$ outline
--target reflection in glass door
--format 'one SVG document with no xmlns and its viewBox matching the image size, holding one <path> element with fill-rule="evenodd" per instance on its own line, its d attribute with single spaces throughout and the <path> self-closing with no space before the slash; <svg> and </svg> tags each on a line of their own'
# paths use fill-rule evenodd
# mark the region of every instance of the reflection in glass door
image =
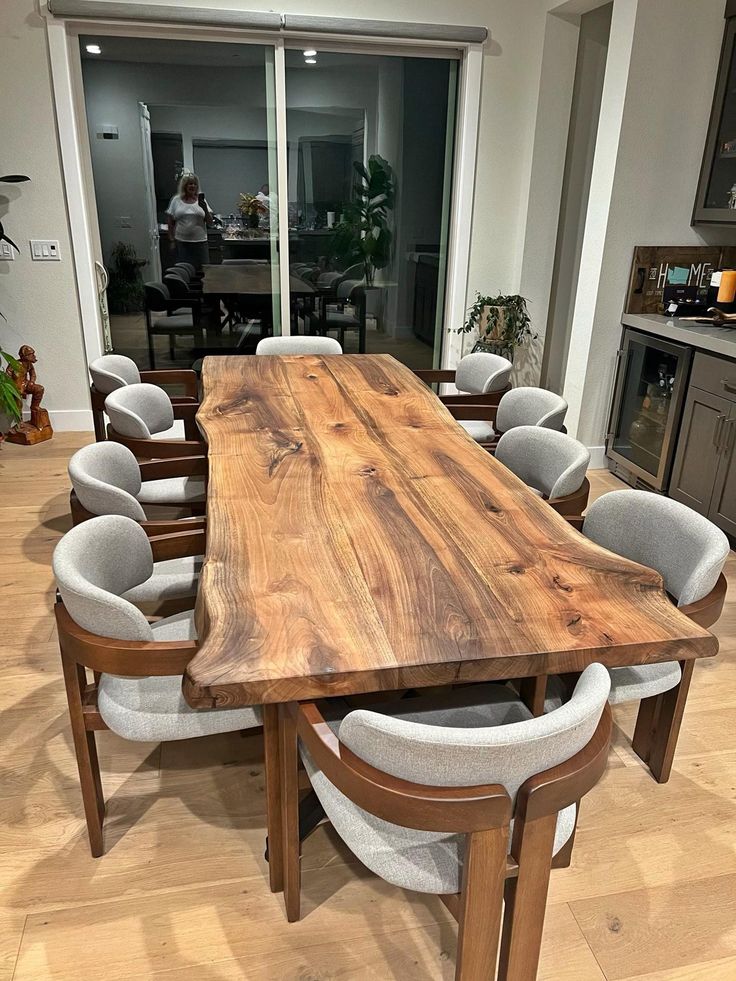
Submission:
<svg viewBox="0 0 736 981">
<path fill-rule="evenodd" d="M 286 88 L 288 159 L 288 210 L 292 332 L 328 334 L 339 339 L 346 352 L 388 352 L 414 369 L 438 366 L 441 351 L 454 139 L 457 61 L 450 57 L 415 57 L 367 55 L 302 48 L 286 50 Z"/>
<path fill-rule="evenodd" d="M 102 255 L 109 275 L 108 298 L 113 351 L 129 356 L 142 368 L 188 367 L 207 353 L 252 352 L 260 336 L 281 330 L 280 317 L 274 58 L 273 45 L 217 43 L 139 37 L 83 36 L 80 40 L 85 101 Z"/>
</svg>

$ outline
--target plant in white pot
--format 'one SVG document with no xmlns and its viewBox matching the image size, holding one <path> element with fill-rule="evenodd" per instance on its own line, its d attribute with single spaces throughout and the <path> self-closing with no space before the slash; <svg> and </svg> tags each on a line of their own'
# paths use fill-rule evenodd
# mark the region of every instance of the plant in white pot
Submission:
<svg viewBox="0 0 736 981">
<path fill-rule="evenodd" d="M 499 354 L 513 361 L 515 350 L 528 339 L 535 339 L 537 336 L 532 329 L 526 299 L 519 295 L 504 295 L 488 296 L 477 293 L 475 301 L 468 311 L 468 317 L 464 325 L 457 329 L 458 333 L 475 335 L 477 339 L 473 350 L 483 350 Z"/>
</svg>

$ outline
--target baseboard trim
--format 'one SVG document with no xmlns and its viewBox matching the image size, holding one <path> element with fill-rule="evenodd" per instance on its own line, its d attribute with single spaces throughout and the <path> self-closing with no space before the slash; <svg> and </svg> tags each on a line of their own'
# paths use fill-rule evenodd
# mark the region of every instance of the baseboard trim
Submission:
<svg viewBox="0 0 736 981">
<path fill-rule="evenodd" d="M 54 430 L 60 432 L 87 432 L 94 431 L 93 421 L 93 417 L 91 409 L 80 409 L 76 410 L 49 410 L 50 421 Z"/>
<path fill-rule="evenodd" d="M 608 462 L 605 453 L 605 446 L 589 446 L 588 449 L 591 456 L 589 467 L 590 470 L 601 470 L 608 469 Z"/>
</svg>

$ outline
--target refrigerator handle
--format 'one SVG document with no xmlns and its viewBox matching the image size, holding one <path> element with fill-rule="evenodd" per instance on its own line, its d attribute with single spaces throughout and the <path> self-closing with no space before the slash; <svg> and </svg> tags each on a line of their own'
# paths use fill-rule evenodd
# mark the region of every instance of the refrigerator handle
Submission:
<svg viewBox="0 0 736 981">
<path fill-rule="evenodd" d="M 615 397 L 620 368 L 620 362 L 626 350 L 620 347 L 616 352 L 614 363 L 614 369 L 610 392 L 609 393 L 609 402 L 611 409 L 608 427 L 609 431 L 605 433 L 604 440 L 606 447 L 611 439 L 615 438 L 616 434 L 612 429 L 615 407 Z"/>
</svg>

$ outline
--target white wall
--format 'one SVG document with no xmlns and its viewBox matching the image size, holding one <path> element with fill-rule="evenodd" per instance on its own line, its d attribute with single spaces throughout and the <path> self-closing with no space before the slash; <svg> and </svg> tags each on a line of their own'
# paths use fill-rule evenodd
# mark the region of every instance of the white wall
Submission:
<svg viewBox="0 0 736 981">
<path fill-rule="evenodd" d="M 615 359 L 621 332 L 620 325 L 634 245 L 736 243 L 736 230 L 690 226 L 724 26 L 722 0 L 639 0 L 636 10 L 619 141 L 603 151 L 615 159 L 609 209 L 604 216 L 594 213 L 600 202 L 594 199 L 595 173 L 592 187 L 587 236 L 599 236 L 602 244 L 598 283 L 589 315 L 574 323 L 564 392 L 571 404 L 572 431 L 589 446 L 601 446 L 606 428 Z M 611 39 L 612 50 L 618 5 L 632 0 L 615 0 Z M 597 273 L 583 264 L 580 279 Z"/>
<path fill-rule="evenodd" d="M 23 250 L 12 262 L 0 261 L 0 308 L 7 320 L 0 320 L 0 347 L 14 353 L 23 342 L 32 345 L 38 354 L 37 377 L 46 389 L 44 404 L 50 409 L 53 425 L 58 428 L 87 428 L 90 424 L 88 387 L 64 193 L 61 176 L 47 55 L 45 26 L 30 0 L 2 0 L 0 7 L 0 174 L 22 173 L 32 177 L 32 183 L 20 185 L 0 185 L 0 217 L 9 235 Z M 31 262 L 28 242 L 30 238 L 59 239 L 61 261 L 45 263 Z M 59 414 L 61 410 L 76 410 L 77 415 Z"/>
</svg>

